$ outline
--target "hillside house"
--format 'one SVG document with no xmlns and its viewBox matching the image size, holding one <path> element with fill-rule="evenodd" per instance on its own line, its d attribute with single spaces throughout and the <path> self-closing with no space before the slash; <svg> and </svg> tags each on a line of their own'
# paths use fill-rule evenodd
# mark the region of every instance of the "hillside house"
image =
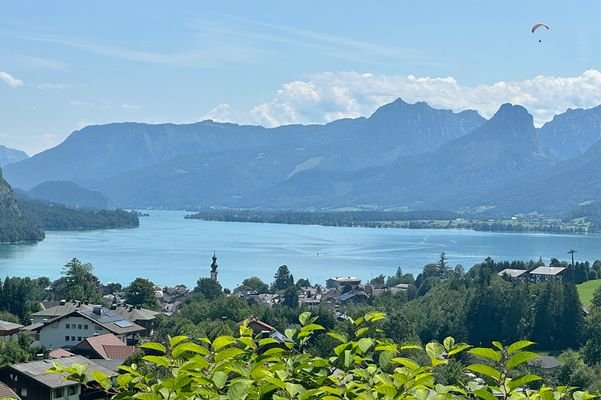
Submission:
<svg viewBox="0 0 601 400">
<path fill-rule="evenodd" d="M 508 269 L 510 268 L 502 270 L 498 274 L 498 276 L 507 278 L 508 279 L 515 282 L 523 282 L 527 281 L 530 277 L 530 273 L 526 270 L 518 269 Z"/>
<path fill-rule="evenodd" d="M 18 333 L 23 327 L 23 325 L 6 321 L 2 320 L 0 320 L 0 340 L 7 339 Z"/>
<path fill-rule="evenodd" d="M 117 336 L 124 344 L 134 344 L 134 335 L 143 333 L 146 328 L 127 320 L 112 310 L 99 306 L 95 306 L 92 310 L 88 311 L 77 310 L 44 322 L 41 322 L 22 329 L 37 333 L 38 345 L 51 349 L 60 348 L 58 347 L 70 348 L 81 342 L 85 338 L 111 333 Z"/>
<path fill-rule="evenodd" d="M 542 282 L 549 281 L 553 280 L 562 281 L 563 276 L 567 269 L 564 267 L 550 267 L 542 266 L 530 271 L 530 280 L 534 282 Z"/>
<path fill-rule="evenodd" d="M 357 286 L 361 283 L 361 279 L 355 277 L 349 276 L 345 277 L 337 277 L 331 278 L 326 281 L 326 288 L 330 289 L 331 288 L 336 288 L 347 285 L 353 286 L 353 287 Z"/>
<path fill-rule="evenodd" d="M 113 334 L 104 334 L 106 335 L 94 336 L 86 338 L 81 342 L 71 348 L 71 352 L 84 356 L 90 359 L 119 360 L 123 361 L 133 354 L 136 350 L 136 346 L 129 346 L 122 342 L 118 337 Z"/>
<path fill-rule="evenodd" d="M 86 374 L 90 377 L 90 373 L 97 371 L 112 377 L 118 376 L 115 372 L 105 368 L 92 361 L 80 356 L 73 356 L 58 359 L 29 362 L 11 365 L 0 368 L 0 381 L 23 399 L 33 399 L 38 400 L 49 399 L 57 399 L 76 400 L 83 399 L 90 400 L 106 398 L 106 394 L 98 389 L 82 386 L 77 382 L 64 379 L 61 375 L 47 373 L 48 369 L 52 367 L 54 362 L 66 367 L 78 364 L 87 366 Z"/>
</svg>

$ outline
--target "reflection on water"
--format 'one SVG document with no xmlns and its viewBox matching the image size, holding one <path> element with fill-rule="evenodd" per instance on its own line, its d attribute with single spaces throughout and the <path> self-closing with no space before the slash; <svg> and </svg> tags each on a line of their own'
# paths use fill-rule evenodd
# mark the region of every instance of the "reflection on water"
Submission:
<svg viewBox="0 0 601 400">
<path fill-rule="evenodd" d="M 524 260 L 554 257 L 567 260 L 567 251 L 572 248 L 577 250 L 577 260 L 601 259 L 601 236 L 497 233 L 450 230 L 414 230 L 323 227 L 319 226 L 210 222 L 182 219 L 186 212 L 172 211 L 150 211 L 150 217 L 142 217 L 140 228 L 78 232 L 47 232 L 45 241 L 35 244 L 0 245 L 0 278 L 7 275 L 59 277 L 63 265 L 73 257 L 93 264 L 97 275 L 104 281 L 117 281 L 125 284 L 138 277 L 146 277 L 157 283 L 194 285 L 199 277 L 208 275 L 213 250 L 217 251 L 220 280 L 224 286 L 232 288 L 246 277 L 255 275 L 270 283 L 279 264 L 287 264 L 296 278 L 307 277 L 313 282 L 323 282 L 330 276 L 355 275 L 365 280 L 380 274 L 392 275 L 400 265 L 404 272 L 417 273 L 425 263 L 435 262 L 441 251 L 445 251 L 451 265 L 462 264 L 467 268 L 489 256 L 497 260 Z"/>
</svg>

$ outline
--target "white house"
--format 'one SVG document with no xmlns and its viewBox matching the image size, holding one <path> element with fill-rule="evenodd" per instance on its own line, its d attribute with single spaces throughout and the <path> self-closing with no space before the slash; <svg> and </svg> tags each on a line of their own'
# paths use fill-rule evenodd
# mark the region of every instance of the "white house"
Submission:
<svg viewBox="0 0 601 400">
<path fill-rule="evenodd" d="M 42 322 L 30 326 L 30 331 L 37 332 L 38 340 L 38 345 L 52 349 L 61 348 L 70 348 L 81 342 L 85 338 L 93 336 L 98 336 L 111 333 L 118 337 L 125 344 L 131 344 L 135 334 L 144 332 L 145 328 L 125 319 L 114 311 L 100 306 L 96 306 L 91 310 L 77 310 L 67 314 Z"/>
<path fill-rule="evenodd" d="M 566 268 L 562 267 L 550 267 L 542 266 L 537 268 L 530 272 L 530 276 L 532 281 L 537 282 L 555 280 L 562 281 Z"/>
</svg>

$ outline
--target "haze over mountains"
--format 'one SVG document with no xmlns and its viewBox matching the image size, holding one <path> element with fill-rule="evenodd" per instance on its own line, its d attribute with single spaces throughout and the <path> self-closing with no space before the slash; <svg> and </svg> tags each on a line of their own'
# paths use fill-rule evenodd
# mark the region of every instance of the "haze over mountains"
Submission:
<svg viewBox="0 0 601 400">
<path fill-rule="evenodd" d="M 114 205 L 122 207 L 198 208 L 209 207 L 253 207 L 285 209 L 355 207 L 465 210 L 486 209 L 504 213 L 539 211 L 549 213 L 563 212 L 585 201 L 601 199 L 601 106 L 586 110 L 569 110 L 538 129 L 533 126 L 532 117 L 523 107 L 506 104 L 488 121 L 472 111 L 457 113 L 432 108 L 425 103 L 408 104 L 399 99 L 380 108 L 369 118 L 345 119 L 322 125 L 291 125 L 271 129 L 208 121 L 188 125 L 123 123 L 87 127 L 72 134 L 59 146 L 5 167 L 5 176 L 11 185 L 27 190 L 46 181 L 70 181 L 88 189 L 96 189 L 107 195 Z"/>
<path fill-rule="evenodd" d="M 23 151 L 10 148 L 0 145 L 0 167 L 3 167 L 8 164 L 17 162 L 26 159 L 30 157 Z"/>
</svg>

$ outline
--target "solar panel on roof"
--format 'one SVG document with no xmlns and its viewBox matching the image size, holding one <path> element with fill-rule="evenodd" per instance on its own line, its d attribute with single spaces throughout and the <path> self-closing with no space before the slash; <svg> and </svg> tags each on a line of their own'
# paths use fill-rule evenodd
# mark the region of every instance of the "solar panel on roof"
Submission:
<svg viewBox="0 0 601 400">
<path fill-rule="evenodd" d="M 134 325 L 130 322 L 125 320 L 119 320 L 121 321 L 116 321 L 115 324 L 116 325 L 121 328 L 133 327 L 132 326 Z"/>
</svg>

